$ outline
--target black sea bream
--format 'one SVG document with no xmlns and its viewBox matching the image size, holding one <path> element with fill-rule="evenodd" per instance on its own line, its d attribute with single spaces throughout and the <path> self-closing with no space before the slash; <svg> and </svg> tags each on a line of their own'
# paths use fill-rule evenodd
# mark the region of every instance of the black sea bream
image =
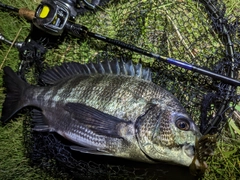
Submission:
<svg viewBox="0 0 240 180">
<path fill-rule="evenodd" d="M 195 142 L 201 137 L 199 130 L 177 99 L 169 92 L 155 84 L 151 80 L 151 73 L 149 69 L 142 68 L 141 64 L 133 65 L 131 61 L 127 62 L 114 60 L 110 62 L 106 61 L 101 63 L 92 63 L 83 65 L 78 63 L 66 63 L 62 65 L 46 71 L 41 77 L 46 86 L 36 86 L 30 85 L 18 77 L 9 66 L 4 68 L 4 81 L 7 92 L 7 96 L 3 105 L 2 118 L 2 122 L 6 122 L 19 110 L 24 107 L 29 106 L 34 107 L 40 111 L 42 115 L 42 122 L 37 123 L 33 129 L 35 131 L 48 131 L 57 133 L 75 144 L 71 148 L 72 150 L 90 154 L 114 156 L 143 162 L 154 163 L 160 161 L 188 166 L 190 165 L 193 159 Z"/>
</svg>

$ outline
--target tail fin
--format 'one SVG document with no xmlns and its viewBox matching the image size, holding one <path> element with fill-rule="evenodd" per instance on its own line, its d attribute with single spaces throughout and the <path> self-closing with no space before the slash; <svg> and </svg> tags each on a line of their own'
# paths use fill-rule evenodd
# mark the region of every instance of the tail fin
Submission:
<svg viewBox="0 0 240 180">
<path fill-rule="evenodd" d="M 24 106 L 22 100 L 23 93 L 26 87 L 29 86 L 26 82 L 25 82 L 9 67 L 4 67 L 4 74 L 3 78 L 4 84 L 6 88 L 7 94 L 5 100 L 3 104 L 2 115 L 1 120 L 4 124 L 5 123 L 18 111 Z"/>
</svg>

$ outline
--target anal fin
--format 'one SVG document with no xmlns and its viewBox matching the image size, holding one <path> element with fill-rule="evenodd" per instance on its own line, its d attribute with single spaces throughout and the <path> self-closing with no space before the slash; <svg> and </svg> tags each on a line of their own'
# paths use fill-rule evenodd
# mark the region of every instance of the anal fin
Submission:
<svg viewBox="0 0 240 180">
<path fill-rule="evenodd" d="M 32 112 L 32 121 L 34 125 L 35 126 L 31 129 L 34 131 L 45 132 L 49 132 L 50 130 L 49 126 L 45 123 L 46 121 L 44 120 L 45 118 L 41 111 L 37 109 L 33 109 Z"/>
<path fill-rule="evenodd" d="M 78 151 L 82 153 L 92 154 L 97 155 L 105 155 L 112 156 L 113 154 L 108 152 L 108 151 L 103 150 L 98 148 L 85 147 L 77 146 L 70 146 L 70 149 L 74 151 Z"/>
</svg>

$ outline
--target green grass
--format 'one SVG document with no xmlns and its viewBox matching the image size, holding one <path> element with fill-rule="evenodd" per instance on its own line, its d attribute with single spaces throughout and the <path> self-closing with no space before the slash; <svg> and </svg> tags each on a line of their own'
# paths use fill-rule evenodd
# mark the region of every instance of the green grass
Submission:
<svg viewBox="0 0 240 180">
<path fill-rule="evenodd" d="M 86 16 L 78 18 L 76 22 L 86 25 L 91 31 L 106 35 L 113 38 L 117 38 L 121 37 L 121 40 L 126 42 L 131 43 L 155 52 L 161 53 L 166 56 L 177 57 L 190 63 L 195 56 L 202 57 L 211 50 L 214 57 L 216 48 L 221 48 L 222 44 L 219 40 L 215 40 L 216 36 L 209 27 L 199 27 L 199 21 L 207 15 L 199 10 L 200 7 L 193 4 L 190 0 L 186 1 L 187 6 L 180 6 L 176 5 L 174 9 L 169 9 L 170 5 L 176 3 L 170 1 L 157 6 L 155 10 L 158 15 L 157 17 L 159 21 L 156 22 L 152 13 L 148 11 L 148 6 L 143 3 L 147 1 L 142 0 L 138 6 L 144 10 L 142 12 L 145 19 L 138 18 L 131 8 L 133 5 L 123 1 L 118 1 L 121 6 L 113 4 L 109 5 L 104 11 L 99 11 L 95 13 L 90 13 Z M 28 160 L 25 156 L 25 150 L 23 144 L 22 125 L 23 117 L 19 117 L 18 121 L 14 121 L 3 127 L 0 125 L 0 179 L 54 179 L 40 170 L 29 165 Z M 219 138 L 216 150 L 215 155 L 208 160 L 208 169 L 205 175 L 205 180 L 222 179 L 240 179 L 240 137 L 239 130 L 240 120 L 229 120 L 230 123 L 224 128 L 223 133 Z M 67 61 L 72 61 L 87 62 L 97 56 L 98 51 L 103 49 L 104 44 L 95 40 L 89 38 L 79 43 L 77 39 L 64 40 L 58 47 L 48 51 L 46 58 L 46 62 L 50 65 L 60 64 Z M 0 11 L 0 32 L 9 39 L 17 39 L 17 41 L 23 41 L 29 33 L 30 28 L 30 24 L 24 20 L 6 12 Z M 18 51 L 14 48 L 0 42 L 0 77 L 2 76 L 2 68 L 5 66 L 10 66 L 15 70 L 17 70 L 19 63 Z M 10 0 L 3 0 L 1 2 L 18 7 L 27 7 L 31 9 L 35 9 L 40 1 L 20 0 L 16 1 Z M 153 31 L 151 27 L 154 24 L 157 29 L 153 33 L 158 33 L 158 37 L 163 37 L 162 31 L 165 27 L 172 33 L 167 34 L 168 39 L 162 49 L 156 47 L 157 43 L 155 39 L 152 35 Z M 227 15 L 234 14 L 240 16 L 239 8 L 240 4 L 238 0 L 226 0 L 227 10 Z M 127 23 L 134 23 L 130 29 L 125 24 L 125 19 L 124 15 L 137 19 L 137 21 Z M 2 78 L 0 78 L 0 103 L 1 105 L 5 96 L 3 92 Z M 196 44 L 191 44 L 183 38 L 187 33 L 189 39 L 200 39 Z M 183 13 L 188 13 L 188 15 L 194 17 L 189 19 L 180 18 L 178 22 L 173 17 L 179 13 L 178 17 L 185 17 Z M 202 41 L 200 33 L 206 30 L 205 28 L 209 28 L 210 33 Z M 145 62 L 152 62 L 152 60 L 136 54 L 132 57 L 136 59 L 141 58 Z M 123 37 L 120 33 L 139 36 L 138 38 L 129 39 L 129 36 Z M 189 23 L 192 27 L 184 28 L 180 23 Z M 166 24 L 161 22 L 165 21 L 161 15 L 165 13 L 169 14 L 165 20 Z M 181 53 L 184 49 L 188 49 L 185 55 Z M 174 42 L 180 47 L 175 46 L 170 49 Z M 194 31 L 189 33 L 193 27 Z M 240 111 L 239 106 L 236 107 Z M 185 88 L 183 83 L 182 88 Z"/>
<path fill-rule="evenodd" d="M 44 176 L 50 178 L 47 179 L 51 179 L 48 175 L 43 172 L 39 169 L 35 167 L 31 167 L 28 162 L 28 160 L 25 156 L 25 149 L 23 145 L 22 123 L 22 121 L 16 121 L 11 123 L 4 127 L 0 127 L 0 155 L 0 179 L 5 180 L 9 180 L 14 179 L 19 180 L 40 179 L 44 178 Z"/>
</svg>

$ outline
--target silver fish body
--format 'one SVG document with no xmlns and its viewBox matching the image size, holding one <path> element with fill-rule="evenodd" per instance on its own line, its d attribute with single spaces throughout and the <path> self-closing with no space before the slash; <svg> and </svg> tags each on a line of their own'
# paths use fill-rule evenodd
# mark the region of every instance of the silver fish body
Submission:
<svg viewBox="0 0 240 180">
<path fill-rule="evenodd" d="M 36 120 L 35 131 L 47 131 L 56 132 L 67 139 L 75 143 L 70 149 L 84 153 L 114 156 L 151 163 L 155 163 L 159 161 L 189 166 L 193 160 L 195 141 L 201 137 L 199 130 L 178 101 L 172 94 L 152 82 L 150 71 L 142 68 L 141 65 L 134 65 L 130 62 L 126 63 L 122 61 L 114 61 L 95 64 L 82 65 L 77 63 L 67 63 L 47 71 L 41 78 L 48 85 L 43 87 L 37 86 L 31 86 L 18 78 L 10 68 L 4 68 L 5 74 L 4 79 L 8 93 L 5 101 L 3 105 L 3 110 L 2 121 L 6 121 L 16 112 L 20 109 L 26 106 L 32 106 L 41 110 L 42 119 Z M 7 109 L 9 104 L 15 100 L 15 106 L 11 112 Z"/>
</svg>

